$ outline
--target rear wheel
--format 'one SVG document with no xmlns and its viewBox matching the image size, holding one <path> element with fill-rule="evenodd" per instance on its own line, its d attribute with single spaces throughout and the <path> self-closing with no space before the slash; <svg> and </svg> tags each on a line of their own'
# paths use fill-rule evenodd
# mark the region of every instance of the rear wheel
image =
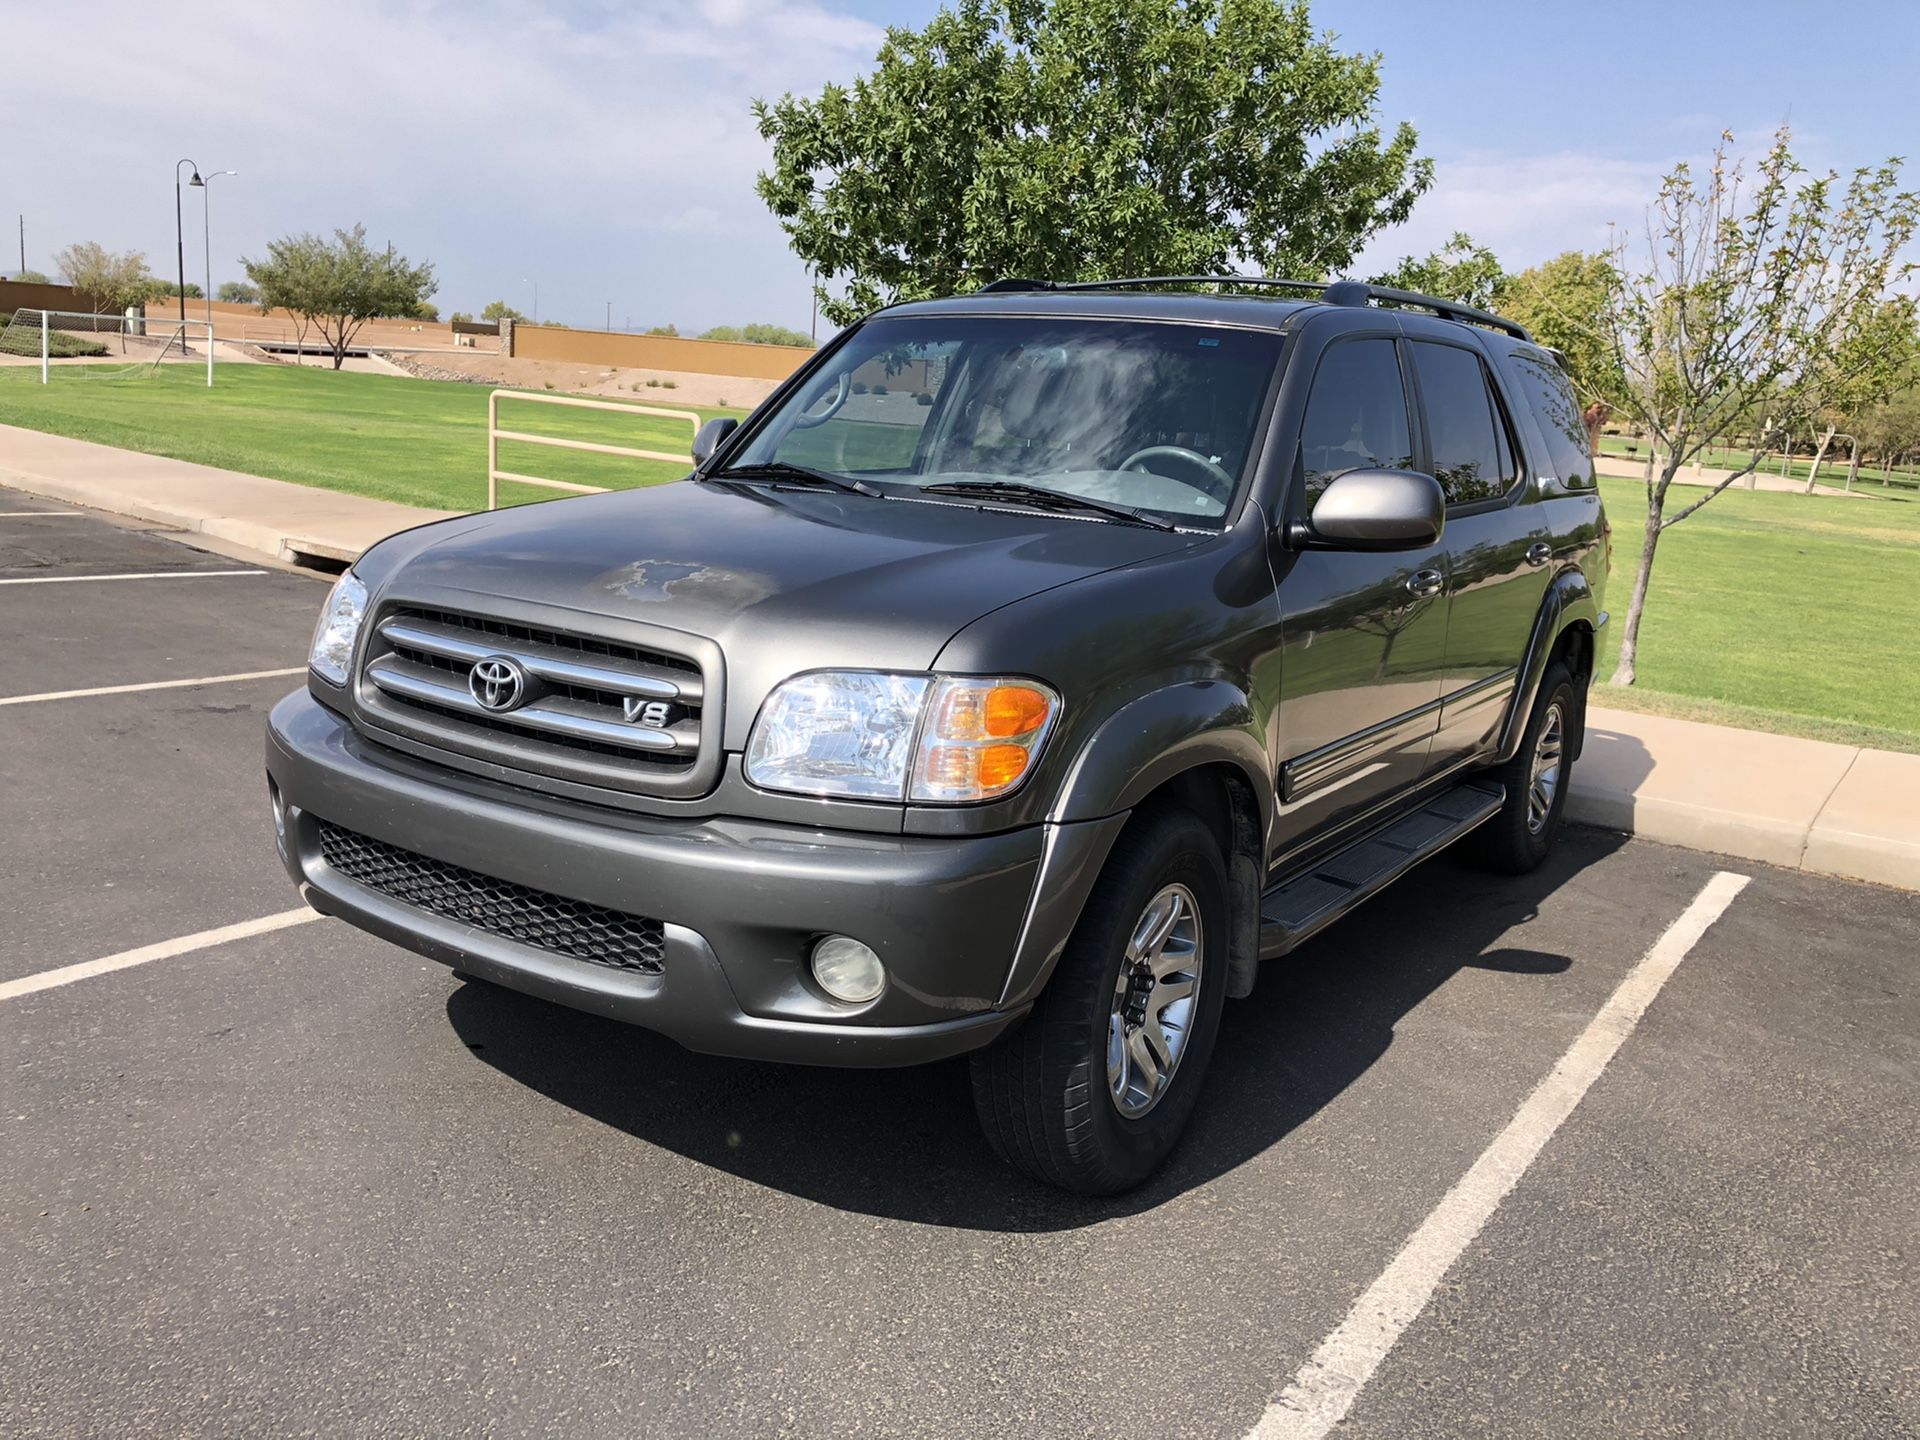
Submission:
<svg viewBox="0 0 1920 1440">
<path fill-rule="evenodd" d="M 1556 838 L 1565 804 L 1572 759 L 1572 745 L 1579 714 L 1572 675 L 1561 661 L 1551 662 L 1543 676 L 1525 735 L 1514 757 L 1494 773 L 1505 785 L 1507 796 L 1502 810 L 1481 828 L 1480 853 L 1491 868 L 1514 874 L 1529 872 L 1545 860 Z"/>
<path fill-rule="evenodd" d="M 991 1143 L 1007 1162 L 1045 1182 L 1085 1194 L 1113 1194 L 1143 1182 L 1172 1149 L 1194 1108 L 1215 1040 L 1226 990 L 1226 876 L 1218 842 L 1200 820 L 1182 809 L 1137 818 L 1119 840 L 1047 987 L 1022 1027 L 972 1060 L 976 1106 Z"/>
</svg>

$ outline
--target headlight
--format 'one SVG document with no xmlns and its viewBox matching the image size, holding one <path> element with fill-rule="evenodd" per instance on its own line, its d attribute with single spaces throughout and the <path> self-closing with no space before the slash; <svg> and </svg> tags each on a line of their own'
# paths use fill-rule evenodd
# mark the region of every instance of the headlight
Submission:
<svg viewBox="0 0 1920 1440">
<path fill-rule="evenodd" d="M 329 683 L 343 686 L 347 683 L 354 644 L 366 609 L 367 589 L 350 569 L 340 577 L 329 594 L 314 633 L 309 658 L 310 668 Z"/>
<path fill-rule="evenodd" d="M 1058 696 L 1047 687 L 1026 679 L 954 677 L 866 672 L 817 672 L 788 679 L 771 694 L 755 726 L 746 757 L 747 779 L 764 788 L 805 794 L 898 802 L 967 803 L 1007 794 L 1026 777 L 1059 710 Z"/>
</svg>

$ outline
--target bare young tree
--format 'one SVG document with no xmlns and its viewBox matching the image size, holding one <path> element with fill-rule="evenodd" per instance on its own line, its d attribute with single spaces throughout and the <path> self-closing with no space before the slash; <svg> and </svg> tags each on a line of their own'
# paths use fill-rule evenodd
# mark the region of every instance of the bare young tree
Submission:
<svg viewBox="0 0 1920 1440">
<path fill-rule="evenodd" d="M 1900 258 L 1920 223 L 1920 197 L 1899 188 L 1901 160 L 1840 175 L 1812 175 L 1794 159 L 1784 127 L 1751 174 L 1731 155 L 1732 135 L 1723 133 L 1705 178 L 1682 164 L 1667 176 L 1647 217 L 1641 247 L 1620 236 L 1609 259 L 1615 279 L 1599 325 L 1621 378 L 1620 394 L 1607 397 L 1651 437 L 1644 528 L 1613 684 L 1634 683 L 1639 630 L 1660 537 L 1759 466 L 1773 436 L 1843 399 L 1854 406 L 1870 403 L 1897 384 L 1905 361 L 1875 342 L 1899 316 L 1913 330 L 1913 300 L 1894 291 L 1915 269 Z M 1744 463 L 1671 515 L 1667 495 L 1681 469 L 1757 415 L 1767 416 Z"/>
</svg>

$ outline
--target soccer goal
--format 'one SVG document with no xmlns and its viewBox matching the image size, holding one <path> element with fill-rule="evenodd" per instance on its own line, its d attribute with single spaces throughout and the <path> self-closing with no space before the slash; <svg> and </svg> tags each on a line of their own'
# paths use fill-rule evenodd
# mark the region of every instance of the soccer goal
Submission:
<svg viewBox="0 0 1920 1440">
<path fill-rule="evenodd" d="M 7 357 L 39 363 L 42 383 L 49 383 L 54 368 L 88 379 L 124 379 L 153 375 L 162 364 L 204 364 L 207 387 L 214 383 L 213 326 L 209 321 L 162 316 L 112 315 L 21 308 L 14 312 L 0 331 L 0 364 Z"/>
</svg>

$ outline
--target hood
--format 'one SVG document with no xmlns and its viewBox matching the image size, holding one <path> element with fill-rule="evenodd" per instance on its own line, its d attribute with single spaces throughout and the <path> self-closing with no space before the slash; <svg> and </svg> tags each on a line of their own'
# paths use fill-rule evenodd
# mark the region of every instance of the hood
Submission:
<svg viewBox="0 0 1920 1440">
<path fill-rule="evenodd" d="M 768 690 L 795 672 L 825 668 L 926 670 L 951 635 L 988 612 L 1058 585 L 1202 542 L 1208 537 L 1026 512 L 982 511 L 958 505 L 682 482 L 655 488 L 536 504 L 414 532 L 391 573 L 367 577 L 382 594 L 417 587 L 470 594 L 478 614 L 492 596 L 658 625 L 718 641 L 726 658 L 728 695 L 727 746 L 736 750 Z"/>
</svg>

